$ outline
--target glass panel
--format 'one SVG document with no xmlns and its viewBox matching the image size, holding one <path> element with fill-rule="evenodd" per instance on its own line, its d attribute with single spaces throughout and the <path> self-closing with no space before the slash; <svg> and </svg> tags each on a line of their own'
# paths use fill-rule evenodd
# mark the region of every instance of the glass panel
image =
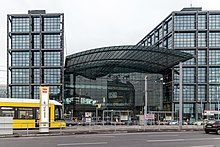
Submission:
<svg viewBox="0 0 220 147">
<path fill-rule="evenodd" d="M 205 101 L 206 95 L 206 86 L 204 85 L 200 86 L 198 86 L 198 101 Z"/>
<path fill-rule="evenodd" d="M 29 49 L 29 35 L 12 35 L 12 46 L 11 44 L 12 49 Z"/>
<path fill-rule="evenodd" d="M 33 86 L 32 89 L 33 87 L 33 91 L 34 93 L 33 92 L 34 99 L 39 99 L 40 91 L 40 90 L 39 86 Z"/>
<path fill-rule="evenodd" d="M 39 85 L 40 81 L 40 77 L 41 73 L 40 75 L 40 69 L 32 69 L 33 71 L 33 76 L 32 74 L 33 79 L 33 83 L 37 84 L 38 83 Z"/>
<path fill-rule="evenodd" d="M 53 48 L 51 49 L 56 48 L 61 48 L 61 41 L 60 34 L 55 34 L 57 35 L 52 34 L 54 35 L 50 34 L 52 35 L 44 35 L 44 41 L 43 39 L 44 43 L 44 48 L 49 48 L 47 49 Z"/>
<path fill-rule="evenodd" d="M 220 47 L 220 32 L 210 32 L 209 35 L 209 46 L 212 47 Z"/>
<path fill-rule="evenodd" d="M 195 33 L 175 33 L 174 36 L 174 47 L 195 47 Z"/>
<path fill-rule="evenodd" d="M 61 60 L 60 57 L 61 59 L 60 52 L 44 52 L 44 66 L 61 66 Z"/>
<path fill-rule="evenodd" d="M 206 50 L 198 50 L 198 64 L 201 65 L 206 65 L 206 63 L 207 55 Z"/>
<path fill-rule="evenodd" d="M 220 97 L 219 98 L 220 92 L 220 86 L 218 85 L 210 85 L 209 88 L 209 100 L 212 101 L 216 101 L 214 102 L 219 101 Z"/>
<path fill-rule="evenodd" d="M 219 65 L 220 63 L 220 50 L 209 50 L 209 64 L 212 65 Z"/>
<path fill-rule="evenodd" d="M 206 68 L 198 68 L 198 83 L 206 83 Z"/>
<path fill-rule="evenodd" d="M 196 58 L 191 58 L 193 59 L 188 60 L 183 63 L 185 65 L 194 65 L 196 60 L 194 59 Z M 189 53 L 193 55 L 195 55 L 195 50 L 180 50 L 183 52 Z"/>
<path fill-rule="evenodd" d="M 34 26 L 33 27 L 33 31 L 40 31 L 40 18 L 33 18 L 33 22 Z"/>
<path fill-rule="evenodd" d="M 12 24 L 11 22 L 12 26 L 12 32 L 29 32 L 29 18 L 22 18 L 16 17 L 12 17 Z"/>
<path fill-rule="evenodd" d="M 11 87 L 12 91 L 11 89 L 12 93 L 12 96 L 11 94 L 12 98 L 21 98 L 26 99 L 30 98 L 29 95 L 29 90 L 30 92 L 29 86 L 13 86 Z"/>
<path fill-rule="evenodd" d="M 195 81 L 195 68 L 183 68 L 183 83 L 194 83 Z"/>
<path fill-rule="evenodd" d="M 207 45 L 207 38 L 206 33 L 198 33 L 198 47 L 206 47 Z"/>
<path fill-rule="evenodd" d="M 50 99 L 54 100 L 61 101 L 61 95 L 60 90 L 61 92 L 61 87 L 59 86 L 49 86 L 50 90 L 49 93 L 50 91 Z"/>
<path fill-rule="evenodd" d="M 40 52 L 32 52 L 33 54 L 32 53 L 33 57 L 31 58 L 35 59 L 31 61 L 33 62 L 32 65 L 35 66 L 40 66 L 41 60 Z"/>
<path fill-rule="evenodd" d="M 41 48 L 40 39 L 40 35 L 33 35 L 34 39 L 33 37 L 33 43 L 32 41 L 33 45 L 32 43 L 32 48 L 36 49 L 40 49 Z"/>
<path fill-rule="evenodd" d="M 11 83 L 14 84 L 29 83 L 29 77 L 30 77 L 29 73 L 29 69 L 12 69 L 12 73 L 10 74 L 12 74 Z"/>
<path fill-rule="evenodd" d="M 183 86 L 183 101 L 195 101 L 195 86 Z"/>
<path fill-rule="evenodd" d="M 220 83 L 220 73 L 219 75 L 220 71 L 220 68 L 209 68 L 209 76 L 208 74 L 209 79 L 209 83 Z"/>
<path fill-rule="evenodd" d="M 45 81 L 42 83 L 47 83 L 47 84 L 51 83 L 52 84 L 57 83 L 61 83 L 61 70 L 59 69 L 44 69 L 43 71 L 44 77 L 43 81 Z"/>
<path fill-rule="evenodd" d="M 207 24 L 206 19 L 206 15 L 198 15 L 198 29 L 206 29 L 207 27 L 206 22 Z"/>
<path fill-rule="evenodd" d="M 11 58 L 12 62 L 12 66 L 29 66 L 29 52 L 12 52 L 12 57 Z"/>
<path fill-rule="evenodd" d="M 220 29 L 220 15 L 219 14 L 217 15 L 209 15 L 209 29 Z"/>
<path fill-rule="evenodd" d="M 174 29 L 177 30 L 195 29 L 195 16 L 193 15 L 180 15 L 178 16 L 174 16 Z"/>
<path fill-rule="evenodd" d="M 61 27 L 60 29 L 60 23 L 61 25 L 60 21 L 60 17 L 52 17 L 48 18 L 44 18 L 44 31 L 60 31 Z"/>
</svg>

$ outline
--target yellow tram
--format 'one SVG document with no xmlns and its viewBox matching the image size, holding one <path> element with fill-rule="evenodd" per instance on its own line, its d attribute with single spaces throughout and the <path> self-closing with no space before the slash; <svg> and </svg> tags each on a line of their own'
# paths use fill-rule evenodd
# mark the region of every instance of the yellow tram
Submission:
<svg viewBox="0 0 220 147">
<path fill-rule="evenodd" d="M 40 100 L 38 99 L 24 99 L 6 98 L 0 98 L 0 117 L 13 117 L 13 127 L 14 129 L 31 128 L 31 129 L 39 127 L 40 113 L 39 109 L 40 107 Z M 66 127 L 66 123 L 62 120 L 62 104 L 54 100 L 49 100 L 49 127 L 52 128 L 62 128 Z"/>
</svg>

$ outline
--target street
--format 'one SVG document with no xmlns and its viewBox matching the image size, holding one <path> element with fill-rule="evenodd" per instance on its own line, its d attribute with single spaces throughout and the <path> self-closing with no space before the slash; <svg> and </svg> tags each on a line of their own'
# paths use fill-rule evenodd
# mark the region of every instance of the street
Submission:
<svg viewBox="0 0 220 147">
<path fill-rule="evenodd" d="M 72 147 L 101 147 L 219 147 L 220 141 L 220 136 L 215 134 L 206 134 L 202 131 L 195 131 L 193 132 L 159 132 L 137 133 L 132 133 L 110 134 L 89 134 L 81 135 L 59 136 L 51 136 L 29 137 L 7 138 L 0 138 L 0 147 Z"/>
</svg>

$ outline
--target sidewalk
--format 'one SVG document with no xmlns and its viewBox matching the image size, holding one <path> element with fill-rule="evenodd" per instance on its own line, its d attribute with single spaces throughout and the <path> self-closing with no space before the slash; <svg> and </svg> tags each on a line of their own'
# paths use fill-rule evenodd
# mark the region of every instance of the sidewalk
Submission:
<svg viewBox="0 0 220 147">
<path fill-rule="evenodd" d="M 203 130 L 203 126 L 191 125 L 184 125 L 180 131 L 179 126 L 175 125 L 161 125 L 141 126 L 137 126 L 115 125 L 104 126 L 100 125 L 96 125 L 92 126 L 77 126 L 67 127 L 64 129 L 51 129 L 49 133 L 43 133 L 45 134 L 39 133 L 39 130 L 16 130 L 12 131 L 15 133 L 12 135 L 4 135 L 0 136 L 0 137 L 4 138 L 5 137 L 24 137 L 43 136 L 56 136 L 63 135 L 90 134 L 99 134 L 118 133 L 126 133 L 145 132 L 160 132 L 158 131 L 164 132 L 188 131 L 201 131 Z"/>
</svg>

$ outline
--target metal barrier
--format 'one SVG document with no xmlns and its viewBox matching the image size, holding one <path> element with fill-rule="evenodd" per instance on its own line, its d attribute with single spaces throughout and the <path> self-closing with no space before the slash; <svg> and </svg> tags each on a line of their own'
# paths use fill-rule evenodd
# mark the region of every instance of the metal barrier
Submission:
<svg viewBox="0 0 220 147">
<path fill-rule="evenodd" d="M 45 133 L 48 134 L 56 134 L 60 135 L 67 134 L 88 133 L 95 133 L 93 132 L 101 133 L 110 132 L 114 133 L 119 132 L 130 132 L 139 132 L 152 131 L 156 131 L 171 130 L 178 131 L 179 128 L 178 125 L 149 125 L 145 126 L 137 125 L 124 124 L 118 123 L 113 122 L 108 125 L 103 125 L 104 122 L 101 122 L 97 124 L 96 122 L 89 122 L 91 123 L 83 122 L 77 122 L 74 126 L 68 127 L 62 127 L 62 123 L 61 121 L 59 127 L 55 128 L 49 128 L 49 133 Z M 30 128 L 30 123 L 27 122 L 27 123 L 13 123 L 13 125 L 18 124 L 22 125 L 26 124 L 26 128 L 18 129 L 13 129 L 13 134 L 18 136 L 25 135 L 42 134 L 39 132 L 39 128 L 37 125 L 40 123 L 35 123 L 36 128 Z M 193 125 L 185 125 L 184 124 L 183 129 L 194 130 L 203 130 L 203 126 Z M 56 123 L 57 125 L 57 122 L 50 122 L 50 125 L 52 125 L 52 123 Z M 11 123 L 7 123 L 5 124 L 10 124 L 12 125 Z M 6 129 L 11 129 L 9 128 L 3 128 Z M 0 130 L 1 132 L 1 127 Z"/>
</svg>

